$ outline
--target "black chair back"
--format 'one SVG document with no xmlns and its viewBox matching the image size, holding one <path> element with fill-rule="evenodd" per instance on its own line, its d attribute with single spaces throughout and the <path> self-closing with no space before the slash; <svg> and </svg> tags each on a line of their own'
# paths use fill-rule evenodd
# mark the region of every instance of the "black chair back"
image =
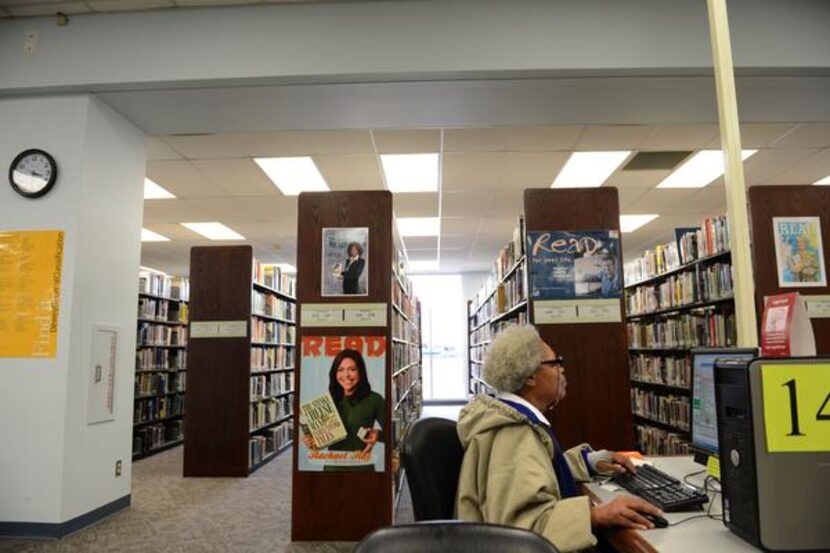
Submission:
<svg viewBox="0 0 830 553">
<path fill-rule="evenodd" d="M 459 475 L 464 452 L 457 434 L 456 422 L 439 418 L 426 418 L 416 421 L 403 441 L 401 452 L 402 461 L 410 491 L 416 521 L 435 520 L 447 520 L 455 518 L 455 504 Z"/>
<path fill-rule="evenodd" d="M 543 537 L 529 530 L 485 523 L 473 523 L 454 521 L 432 521 L 412 525 L 392 526 L 380 529 L 370 534 L 357 545 L 353 553 L 470 553 L 557 553 L 557 549 Z"/>
</svg>

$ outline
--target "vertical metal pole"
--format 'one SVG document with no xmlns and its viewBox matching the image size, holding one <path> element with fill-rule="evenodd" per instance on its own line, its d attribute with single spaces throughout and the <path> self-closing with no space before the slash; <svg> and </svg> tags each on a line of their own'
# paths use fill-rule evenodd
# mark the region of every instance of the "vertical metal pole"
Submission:
<svg viewBox="0 0 830 553">
<path fill-rule="evenodd" d="M 747 195 L 741 156 L 741 143 L 733 64 L 726 5 L 726 0 L 707 0 L 718 106 L 720 134 L 725 166 L 725 184 L 730 235 L 730 245 L 734 279 L 735 310 L 736 316 L 738 345 L 745 347 L 756 347 L 758 342 L 751 254 Z"/>
</svg>

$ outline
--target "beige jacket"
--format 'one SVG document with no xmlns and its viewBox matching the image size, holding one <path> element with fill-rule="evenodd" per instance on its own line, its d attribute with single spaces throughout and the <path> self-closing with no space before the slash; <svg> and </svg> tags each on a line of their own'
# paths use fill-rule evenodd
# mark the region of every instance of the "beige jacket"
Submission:
<svg viewBox="0 0 830 553">
<path fill-rule="evenodd" d="M 486 396 L 478 396 L 462 409 L 458 423 L 458 433 L 465 451 L 460 474 L 456 507 L 458 518 L 469 521 L 481 521 L 530 529 L 544 536 L 562 552 L 577 551 L 595 546 L 597 541 L 591 531 L 589 498 L 585 497 L 562 499 L 552 463 L 553 443 L 546 431 L 533 424 L 527 417 L 496 399 Z M 580 451 L 584 444 L 564 453 L 576 481 L 587 481 L 590 477 Z"/>
</svg>

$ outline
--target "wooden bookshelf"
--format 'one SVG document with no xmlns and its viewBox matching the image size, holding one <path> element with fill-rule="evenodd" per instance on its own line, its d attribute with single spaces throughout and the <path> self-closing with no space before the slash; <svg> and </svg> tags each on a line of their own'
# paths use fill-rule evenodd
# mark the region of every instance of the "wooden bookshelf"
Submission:
<svg viewBox="0 0 830 553">
<path fill-rule="evenodd" d="M 295 309 L 293 278 L 282 274 L 276 266 L 257 263 L 250 246 L 192 247 L 191 254 L 191 338 L 187 351 L 190 369 L 185 405 L 189 416 L 185 431 L 184 476 L 248 476 L 291 446 L 291 423 L 294 405 Z"/>
<path fill-rule="evenodd" d="M 422 401 L 420 326 L 420 306 L 407 279 L 398 241 L 394 229 L 391 193 L 384 191 L 357 192 L 302 193 L 299 197 L 298 238 L 298 282 L 297 295 L 300 314 L 310 303 L 319 306 L 334 304 L 358 307 L 362 304 L 385 304 L 386 326 L 298 326 L 298 341 L 302 344 L 305 337 L 353 336 L 384 337 L 386 342 L 384 373 L 382 440 L 384 445 L 383 470 L 356 472 L 300 470 L 300 452 L 305 446 L 294 448 L 292 499 L 292 541 L 358 541 L 373 530 L 393 523 L 395 506 L 400 496 L 403 474 L 398 458 L 398 447 L 412 422 L 420 416 Z M 322 296 L 322 228 L 368 227 L 368 290 L 365 296 Z M 298 351 L 295 365 L 299 368 L 295 409 L 299 411 L 299 402 L 305 386 L 301 364 L 303 351 Z M 360 516 L 354 516 L 355 497 L 360 499 Z M 299 420 L 295 420 L 295 435 L 302 436 Z"/>
<path fill-rule="evenodd" d="M 682 236 L 683 251 L 677 241 L 662 245 L 645 253 L 643 258 L 627 262 L 626 274 L 630 275 L 629 265 L 661 267 L 659 272 L 625 285 L 631 396 L 636 447 L 649 455 L 685 454 L 688 450 L 691 391 L 691 349 L 695 347 L 734 347 L 736 339 L 729 246 L 728 227 L 725 216 L 704 221 L 698 231 Z M 685 424 L 660 419 L 665 410 L 678 413 L 678 420 L 684 420 Z M 681 339 L 661 340 L 656 337 L 660 332 Z M 655 404 L 661 406 L 651 413 L 648 407 Z M 685 330 L 672 333 L 671 328 Z"/>
<path fill-rule="evenodd" d="M 139 284 L 134 401 L 133 459 L 138 460 L 181 444 L 183 440 L 184 412 L 184 398 L 186 382 L 186 354 L 185 349 L 187 342 L 189 285 L 187 279 L 167 275 L 158 271 L 142 270 L 139 274 Z"/>
</svg>

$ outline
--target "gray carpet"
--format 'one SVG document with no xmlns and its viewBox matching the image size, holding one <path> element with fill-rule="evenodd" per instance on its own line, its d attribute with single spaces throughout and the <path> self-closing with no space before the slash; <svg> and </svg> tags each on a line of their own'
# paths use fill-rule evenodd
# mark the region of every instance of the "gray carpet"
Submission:
<svg viewBox="0 0 830 553">
<path fill-rule="evenodd" d="M 132 506 L 125 510 L 91 527 L 60 540 L 0 540 L 0 553 L 135 553 L 139 552 L 190 553 L 239 552 L 338 553 L 351 551 L 355 544 L 331 542 L 290 544 L 291 496 L 291 449 L 285 452 L 248 478 L 182 478 L 182 447 L 136 462 L 133 466 Z M 395 520 L 398 524 L 412 522 L 413 516 L 407 486 L 405 485 Z"/>
</svg>

